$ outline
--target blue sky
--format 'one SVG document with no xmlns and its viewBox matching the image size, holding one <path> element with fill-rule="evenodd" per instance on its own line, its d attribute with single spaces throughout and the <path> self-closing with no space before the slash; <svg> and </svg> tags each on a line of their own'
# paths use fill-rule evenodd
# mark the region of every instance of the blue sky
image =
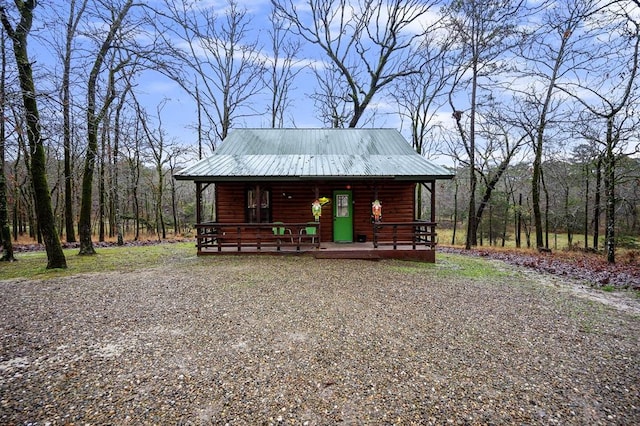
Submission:
<svg viewBox="0 0 640 426">
<path fill-rule="evenodd" d="M 154 72 L 147 72 L 141 81 L 138 89 L 141 94 L 141 98 L 150 104 L 154 104 L 164 97 L 169 98 L 170 102 L 166 106 L 163 120 L 174 135 L 179 138 L 191 138 L 195 140 L 195 134 L 192 129 L 196 119 L 197 108 L 193 100 L 175 83 L 166 77 Z M 287 121 L 287 127 L 322 127 L 322 122 L 315 117 L 313 101 L 308 98 L 316 81 L 310 69 L 305 68 L 297 76 L 294 86 L 293 101 L 287 114 L 293 116 L 293 121 Z M 271 10 L 271 0 L 240 1 L 241 7 L 246 7 L 255 31 L 253 36 L 260 40 L 259 45 L 265 48 L 264 55 L 269 55 L 267 34 L 269 22 L 267 18 Z M 265 109 L 268 101 L 267 96 L 254 99 L 252 103 L 258 111 L 265 110 L 264 114 L 240 119 L 236 122 L 235 127 L 266 127 L 270 126 L 268 114 Z M 221 11 L 226 8 L 226 1 L 213 1 L 209 0 L 202 3 Z M 312 47 L 307 45 L 304 51 L 308 54 Z"/>
<path fill-rule="evenodd" d="M 36 88 L 41 95 L 40 109 L 44 116 L 59 109 L 58 90 L 62 69 L 61 61 L 55 54 L 56 45 L 61 46 L 64 42 L 64 25 L 68 17 L 68 7 L 60 7 L 56 0 L 46 0 L 38 4 L 34 12 L 34 22 L 29 39 L 29 54 L 33 59 Z M 147 70 L 139 74 L 135 82 L 135 96 L 146 108 L 149 115 L 155 115 L 158 105 L 164 104 L 161 117 L 163 128 L 171 138 L 182 144 L 196 146 L 197 135 L 194 129 L 197 119 L 197 109 L 195 101 L 176 83 L 169 78 L 156 71 Z M 286 122 L 289 127 L 322 127 L 322 122 L 315 118 L 313 103 L 308 98 L 315 81 L 310 69 L 304 69 L 298 75 L 295 85 L 295 92 L 292 96 L 293 102 L 287 114 L 293 116 L 293 121 Z M 84 119 L 85 115 L 81 110 L 86 102 L 86 81 L 89 67 L 95 56 L 96 44 L 80 34 L 76 39 L 76 50 L 74 54 L 74 71 L 78 76 L 73 90 L 76 106 L 76 121 Z M 271 8 L 271 0 L 240 0 L 240 6 L 247 9 L 253 28 L 252 36 L 259 39 L 259 45 L 265 49 L 263 54 L 269 55 L 266 33 L 269 26 L 268 18 Z M 266 112 L 267 98 L 255 98 L 252 103 L 258 114 L 235 121 L 235 127 L 269 127 L 269 118 Z M 227 6 L 227 0 L 206 0 L 197 2 L 200 7 L 211 7 L 222 16 Z M 91 25 L 106 29 L 106 23 L 93 20 Z M 154 7 L 163 3 L 158 0 L 151 0 L 146 3 Z M 11 13 L 14 22 L 16 15 Z M 70 4 L 65 0 L 64 6 Z M 93 0 L 89 0 L 92 8 Z M 10 12 L 13 6 L 9 5 Z"/>
<path fill-rule="evenodd" d="M 146 107 L 149 114 L 155 114 L 157 107 L 163 100 L 167 100 L 162 112 L 163 126 L 171 139 L 182 144 L 195 146 L 197 139 L 195 129 L 197 108 L 193 99 L 173 81 L 157 72 L 145 71 L 136 81 L 136 95 Z M 63 37 L 63 24 L 66 19 L 66 8 L 56 9 L 57 2 L 53 0 L 43 0 L 36 10 L 34 26 L 35 37 L 30 40 L 31 55 L 34 59 L 36 68 L 42 70 L 51 64 L 59 74 L 61 66 L 52 59 L 50 46 L 42 47 L 52 39 Z M 286 122 L 286 127 L 323 127 L 323 122 L 317 118 L 317 114 L 313 101 L 310 97 L 316 84 L 316 79 L 311 69 L 306 68 L 299 73 L 294 84 L 295 89 L 292 93 L 292 102 L 286 114 L 290 118 Z M 379 92 L 368 107 L 369 112 L 376 111 L 375 120 L 365 125 L 369 126 L 395 128 L 401 130 L 405 137 L 409 137 L 409 125 L 402 123 L 390 98 Z M 269 55 L 268 42 L 266 34 L 270 24 L 268 19 L 271 11 L 271 0 L 242 0 L 240 6 L 246 8 L 252 20 L 253 35 L 260 38 L 260 45 L 264 48 L 263 55 Z M 259 114 L 236 120 L 234 127 L 269 127 L 269 118 L 266 112 L 267 98 L 253 100 L 253 106 Z M 325 54 L 312 45 L 305 43 L 300 58 L 304 62 L 314 61 L 317 65 L 326 59 Z M 222 15 L 227 5 L 227 0 L 204 0 L 197 3 L 202 7 L 211 7 Z M 445 126 L 452 127 L 453 123 L 449 106 L 445 104 L 436 116 Z M 75 102 L 82 108 L 86 84 L 86 75 L 79 79 Z M 49 92 L 52 97 L 56 96 L 54 85 L 45 78 L 36 82 L 38 91 Z M 42 23 L 44 18 L 51 19 L 51 15 L 57 11 L 60 15 L 59 20 L 52 25 Z M 436 157 L 436 162 L 442 164 L 449 161 L 444 157 Z M 153 5 L 161 4 L 160 0 L 151 0 L 146 4 Z M 82 73 L 89 70 L 80 69 L 76 64 L 76 71 Z M 428 15 L 425 20 L 433 19 L 433 15 Z M 79 50 L 76 55 L 87 54 Z M 82 114 L 78 112 L 78 117 L 83 118 Z M 460 105 L 464 105 L 464 101 L 460 100 Z M 52 36 L 51 31 L 58 31 Z M 535 4 L 538 0 L 529 2 Z"/>
<path fill-rule="evenodd" d="M 166 98 L 170 100 L 165 107 L 163 121 L 173 136 L 185 142 L 196 138 L 193 128 L 196 115 L 196 107 L 192 99 L 175 83 L 157 73 L 147 72 L 138 87 L 139 97 L 150 105 L 157 103 L 159 99 Z M 309 67 L 304 67 L 296 77 L 292 94 L 292 101 L 286 114 L 286 127 L 323 127 L 323 123 L 317 116 L 313 101 L 310 97 L 316 84 L 316 78 Z M 269 41 L 267 35 L 270 23 L 268 19 L 271 11 L 271 0 L 252 0 L 240 2 L 241 7 L 246 8 L 251 18 L 255 36 L 260 39 L 259 45 L 264 48 L 264 55 L 269 55 Z M 369 111 L 376 110 L 375 120 L 367 125 L 377 127 L 388 127 L 400 129 L 401 125 L 395 106 L 380 92 L 369 107 Z M 266 108 L 268 99 L 255 98 L 253 105 L 259 112 L 264 110 L 264 114 L 240 119 L 235 122 L 235 127 L 268 127 L 270 123 Z M 309 43 L 304 43 L 300 58 L 302 65 L 313 61 L 316 66 L 327 59 L 325 54 Z M 222 12 L 228 3 L 224 0 L 206 1 L 200 4 L 213 7 Z M 427 19 L 432 19 L 430 15 Z"/>
</svg>

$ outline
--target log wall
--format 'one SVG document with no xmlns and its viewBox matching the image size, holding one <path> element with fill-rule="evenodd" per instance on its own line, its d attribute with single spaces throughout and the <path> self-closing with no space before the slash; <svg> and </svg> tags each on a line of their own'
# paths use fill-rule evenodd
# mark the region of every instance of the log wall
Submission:
<svg viewBox="0 0 640 426">
<path fill-rule="evenodd" d="M 316 190 L 319 197 L 328 197 L 332 202 L 323 207 L 321 221 L 321 241 L 333 241 L 333 196 L 333 191 L 350 189 L 353 195 L 354 229 L 354 242 L 358 235 L 364 235 L 369 242 L 373 239 L 373 230 L 371 220 L 371 204 L 375 199 L 376 194 L 382 205 L 383 221 L 394 222 L 409 222 L 415 219 L 414 193 L 416 184 L 409 182 L 382 182 L 378 183 L 368 182 L 357 183 L 337 182 L 259 182 L 261 189 L 271 191 L 272 222 L 308 222 L 314 220 L 311 210 L 311 204 L 316 199 Z M 232 223 L 245 222 L 246 198 L 246 190 L 256 184 L 236 183 L 217 183 L 216 188 L 217 209 L 216 213 L 217 221 L 221 223 Z"/>
</svg>

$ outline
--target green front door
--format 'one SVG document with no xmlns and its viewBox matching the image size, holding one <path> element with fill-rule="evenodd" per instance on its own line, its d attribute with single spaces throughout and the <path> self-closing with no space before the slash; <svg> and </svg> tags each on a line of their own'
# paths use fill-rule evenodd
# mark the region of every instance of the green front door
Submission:
<svg viewBox="0 0 640 426">
<path fill-rule="evenodd" d="M 353 242 L 353 216 L 352 195 L 352 191 L 348 190 L 335 190 L 333 196 L 334 200 L 333 207 L 334 221 L 333 236 L 334 242 Z"/>
</svg>

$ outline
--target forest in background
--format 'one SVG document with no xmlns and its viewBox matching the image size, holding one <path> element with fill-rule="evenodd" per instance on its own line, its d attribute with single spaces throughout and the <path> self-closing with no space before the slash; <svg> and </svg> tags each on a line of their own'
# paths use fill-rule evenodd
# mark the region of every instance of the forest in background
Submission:
<svg viewBox="0 0 640 426">
<path fill-rule="evenodd" d="M 467 248 L 515 239 L 517 246 L 547 249 L 554 246 L 551 235 L 581 236 L 582 248 L 601 251 L 613 264 L 617 246 L 636 247 L 639 232 L 640 164 L 638 49 L 640 41 L 640 1 L 386 0 L 332 1 L 325 0 L 256 2 L 248 6 L 237 2 L 162 1 L 135 4 L 132 0 L 71 0 L 67 2 L 17 0 L 1 4 L 0 149 L 3 170 L 0 179 L 0 220 L 4 259 L 10 259 L 10 243 L 24 234 L 46 245 L 50 267 L 64 267 L 64 258 L 56 248 L 62 242 L 79 242 L 80 254 L 94 254 L 93 241 L 189 235 L 194 221 L 195 192 L 192 185 L 174 181 L 171 174 L 195 159 L 209 155 L 234 127 L 295 127 L 305 120 L 299 116 L 302 104 L 312 104 L 316 122 L 325 127 L 397 127 L 420 154 L 448 164 L 457 178 L 438 184 L 437 222 L 463 238 Z M 193 107 L 189 130 L 169 128 L 171 99 L 161 97 L 151 102 L 142 88 L 150 77 L 177 85 Z"/>
</svg>

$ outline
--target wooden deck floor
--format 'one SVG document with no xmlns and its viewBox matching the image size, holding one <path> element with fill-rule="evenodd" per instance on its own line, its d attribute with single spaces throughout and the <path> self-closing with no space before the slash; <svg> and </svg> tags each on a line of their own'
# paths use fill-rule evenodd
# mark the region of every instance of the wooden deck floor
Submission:
<svg viewBox="0 0 640 426">
<path fill-rule="evenodd" d="M 298 252 L 295 247 L 282 246 L 279 251 L 274 247 L 262 248 L 259 250 L 255 248 L 244 247 L 239 252 L 236 247 L 226 247 L 219 251 L 215 249 L 201 252 L 200 255 L 238 255 L 249 254 L 272 255 L 310 255 L 322 259 L 367 259 L 371 260 L 388 259 L 394 259 L 411 260 L 427 262 L 435 262 L 435 250 L 423 245 L 417 246 L 414 250 L 411 245 L 403 246 L 399 246 L 395 249 L 391 246 L 387 246 L 375 248 L 371 242 L 357 243 L 344 243 L 322 242 L 319 248 L 304 247 Z"/>
</svg>

